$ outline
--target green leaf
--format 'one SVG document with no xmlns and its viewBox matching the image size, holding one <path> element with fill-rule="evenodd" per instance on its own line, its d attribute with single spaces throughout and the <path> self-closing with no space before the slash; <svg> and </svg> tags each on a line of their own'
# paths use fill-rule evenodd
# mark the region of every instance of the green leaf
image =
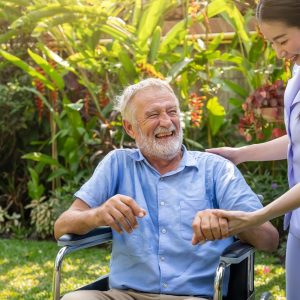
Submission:
<svg viewBox="0 0 300 300">
<path fill-rule="evenodd" d="M 39 152 L 31 152 L 33 153 L 29 153 L 22 156 L 23 159 L 27 159 L 32 160 L 54 166 L 60 166 L 60 163 L 59 165 L 58 161 L 47 155 Z"/>
<path fill-rule="evenodd" d="M 193 60 L 194 59 L 187 58 L 183 58 L 185 59 L 179 62 L 174 64 L 169 72 L 168 77 L 176 78 Z"/>
<path fill-rule="evenodd" d="M 11 3 L 21 6 L 25 6 L 25 7 L 29 4 L 28 1 L 29 0 L 1 0 L 5 3 Z"/>
<path fill-rule="evenodd" d="M 220 45 L 224 37 L 224 33 L 222 33 L 218 34 L 212 41 L 211 40 L 208 46 L 208 50 L 213 51 L 217 50 L 217 49 Z"/>
<path fill-rule="evenodd" d="M 135 0 L 135 4 L 134 11 L 133 15 L 132 24 L 134 27 L 137 27 L 138 24 L 140 19 L 142 8 L 142 0 Z"/>
<path fill-rule="evenodd" d="M 222 16 L 229 21 L 229 22 L 234 28 L 239 38 L 240 42 L 244 44 L 246 50 L 247 48 L 247 53 L 248 53 L 250 44 L 250 37 L 246 30 L 246 28 L 244 18 L 234 2 L 233 2 L 229 4 L 227 4 L 226 9 L 228 17 L 226 16 Z"/>
<path fill-rule="evenodd" d="M 255 63 L 259 60 L 263 52 L 264 44 L 264 43 L 263 39 L 258 36 L 256 36 L 252 44 L 249 52 L 249 56 L 248 57 L 250 62 Z"/>
<path fill-rule="evenodd" d="M 211 18 L 215 16 L 224 12 L 228 7 L 228 1 L 226 0 L 213 0 L 211 1 L 210 1 L 207 7 L 207 14 L 208 18 Z M 198 21 L 203 21 L 204 16 L 202 15 L 204 14 L 200 14 L 198 17 Z"/>
<path fill-rule="evenodd" d="M 5 33 L 0 35 L 0 43 L 2 43 L 9 40 L 17 34 L 17 31 L 13 30 L 11 30 Z"/>
<path fill-rule="evenodd" d="M 64 175 L 68 175 L 69 171 L 67 169 L 63 168 L 58 168 L 58 169 L 52 172 L 47 179 L 48 182 L 51 182 L 53 179 L 63 177 Z"/>
<path fill-rule="evenodd" d="M 129 80 L 129 82 L 133 82 L 136 77 L 137 77 L 137 73 L 134 65 L 131 58 L 129 56 L 124 47 L 121 47 L 120 43 L 117 41 L 116 40 L 113 44 L 113 51 L 114 53 L 121 63 L 123 68 L 124 69 Z"/>
<path fill-rule="evenodd" d="M 193 140 L 186 137 L 184 139 L 186 143 L 197 149 L 202 150 L 204 150 L 205 149 L 203 145 Z"/>
<path fill-rule="evenodd" d="M 69 62 L 65 60 L 61 57 L 46 46 L 42 44 L 39 44 L 40 48 L 45 52 L 47 56 L 63 67 L 67 70 L 74 73 L 75 74 L 77 74 L 76 70 L 72 67 L 70 66 Z"/>
<path fill-rule="evenodd" d="M 151 64 L 153 64 L 158 54 L 159 46 L 160 46 L 161 34 L 162 31 L 160 26 L 157 26 L 152 37 L 151 46 L 150 45 L 149 62 Z"/>
<path fill-rule="evenodd" d="M 3 50 L 0 50 L 0 55 L 1 55 L 10 62 L 17 66 L 34 78 L 38 79 L 43 83 L 45 84 L 48 89 L 53 90 L 54 90 L 54 88 L 52 84 L 47 78 L 42 75 L 32 67 L 30 66 L 19 58 Z"/>
<path fill-rule="evenodd" d="M 230 89 L 243 98 L 246 98 L 248 95 L 248 91 L 239 85 L 229 80 L 223 80 L 223 81 Z"/>
<path fill-rule="evenodd" d="M 241 107 L 242 103 L 243 105 L 244 100 L 241 99 L 231 98 L 228 100 L 228 103 L 235 107 Z"/>
<path fill-rule="evenodd" d="M 48 62 L 43 58 L 39 55 L 33 52 L 29 49 L 28 48 L 28 52 L 32 59 L 38 64 L 57 86 L 59 90 L 63 90 L 64 88 L 64 81 L 62 78 Z"/>
<path fill-rule="evenodd" d="M 184 37 L 187 33 L 186 28 L 186 22 L 187 21 L 184 20 L 180 21 L 170 29 L 166 35 L 164 36 L 160 46 L 160 51 L 158 51 L 162 54 L 168 54 L 173 49 L 180 43 L 181 43 Z M 188 19 L 188 22 L 191 23 L 191 19 Z"/>
<path fill-rule="evenodd" d="M 82 102 L 78 101 L 76 103 L 72 103 L 66 104 L 63 106 L 66 107 L 72 110 L 76 111 L 80 111 L 83 107 L 84 104 Z"/>
<path fill-rule="evenodd" d="M 142 51 L 146 51 L 148 49 L 147 42 L 148 39 L 152 34 L 155 28 L 158 26 L 161 19 L 169 7 L 173 5 L 172 1 L 150 0 L 152 1 L 148 1 L 147 6 L 143 14 L 142 14 L 137 33 L 138 42 L 137 43 Z"/>
<path fill-rule="evenodd" d="M 31 177 L 31 179 L 28 183 L 28 192 L 31 199 L 35 199 L 37 200 L 41 198 L 45 190 L 44 186 L 41 184 L 39 184 L 39 176 L 35 169 L 29 167 L 28 169 L 30 173 Z"/>
<path fill-rule="evenodd" d="M 129 40 L 130 34 L 129 32 L 124 31 L 124 29 L 122 29 L 114 27 L 104 24 L 98 29 L 101 31 L 108 34 L 112 37 L 122 42 L 127 42 L 125 41 Z"/>
<path fill-rule="evenodd" d="M 212 135 L 215 135 L 217 133 L 224 122 L 225 111 L 224 107 L 220 104 L 217 97 L 212 97 L 214 98 L 209 99 L 206 105 L 207 109 L 208 109 L 209 115 L 208 120 L 209 118 L 209 124 Z"/>
</svg>

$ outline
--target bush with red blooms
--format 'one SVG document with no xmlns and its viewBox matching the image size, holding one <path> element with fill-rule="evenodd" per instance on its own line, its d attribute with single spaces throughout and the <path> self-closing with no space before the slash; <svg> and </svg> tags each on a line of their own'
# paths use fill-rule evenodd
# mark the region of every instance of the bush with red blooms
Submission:
<svg viewBox="0 0 300 300">
<path fill-rule="evenodd" d="M 254 140 L 261 141 L 271 138 L 276 138 L 286 134 L 284 127 L 283 117 L 284 111 L 284 93 L 285 87 L 283 81 L 279 80 L 272 84 L 267 84 L 254 91 L 246 100 L 243 104 L 242 107 L 244 114 L 240 121 L 239 128 L 240 134 L 244 136 L 245 140 L 249 142 Z"/>
</svg>

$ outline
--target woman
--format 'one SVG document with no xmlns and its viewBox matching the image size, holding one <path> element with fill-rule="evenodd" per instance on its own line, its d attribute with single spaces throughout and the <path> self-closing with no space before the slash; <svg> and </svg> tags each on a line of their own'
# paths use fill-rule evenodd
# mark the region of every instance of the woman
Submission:
<svg viewBox="0 0 300 300">
<path fill-rule="evenodd" d="M 239 148 L 231 148 L 227 147 L 221 148 L 209 149 L 206 151 L 224 156 L 236 164 L 248 161 L 262 161 L 288 159 L 288 177 L 290 190 L 264 208 L 256 212 L 251 213 L 218 211 L 215 213 L 220 217 L 224 217 L 228 219 L 229 223 L 230 233 L 234 234 L 248 227 L 255 226 L 285 213 L 285 228 L 289 227 L 286 258 L 286 272 L 287 300 L 293 300 L 300 299 L 298 290 L 300 285 L 300 182 L 300 0 L 261 0 L 258 5 L 256 14 L 260 29 L 267 40 L 271 42 L 279 58 L 289 59 L 294 64 L 293 73 L 293 77 L 289 81 L 285 93 L 284 101 L 285 103 L 285 122 L 287 135 L 265 143 L 252 145 Z"/>
</svg>

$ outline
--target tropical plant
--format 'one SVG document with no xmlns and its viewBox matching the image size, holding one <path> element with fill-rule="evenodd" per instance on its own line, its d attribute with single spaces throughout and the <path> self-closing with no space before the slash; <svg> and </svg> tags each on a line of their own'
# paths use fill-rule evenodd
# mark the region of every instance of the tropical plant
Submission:
<svg viewBox="0 0 300 300">
<path fill-rule="evenodd" d="M 283 117 L 284 95 L 285 86 L 282 81 L 277 81 L 273 84 L 267 84 L 254 91 L 246 100 L 243 104 L 242 107 L 244 111 L 244 115 L 240 121 L 239 127 L 241 135 L 243 135 L 247 141 L 261 141 L 279 137 L 286 134 L 284 126 Z"/>
<path fill-rule="evenodd" d="M 185 135 L 185 143 L 191 148 L 201 149 L 205 146 L 218 145 L 232 136 L 232 130 L 227 125 L 231 122 L 236 122 L 237 115 L 241 113 L 241 104 L 251 90 L 272 76 L 265 71 L 266 66 L 275 60 L 273 53 L 258 35 L 250 35 L 246 29 L 246 22 L 234 2 L 229 0 L 191 1 L 129 0 L 125 1 L 75 0 L 3 0 L 0 6 L 0 15 L 4 15 L 0 39 L 0 54 L 4 60 L 0 61 L 0 71 L 15 65 L 31 78 L 32 85 L 22 87 L 22 91 L 33 95 L 37 110 L 36 124 L 44 133 L 35 136 L 23 157 L 27 162 L 28 190 L 32 203 L 28 206 L 32 213 L 32 220 L 43 219 L 37 212 L 40 205 L 44 211 L 53 210 L 52 194 L 65 185 L 80 185 L 91 171 L 98 160 L 110 150 L 117 147 L 130 147 L 134 144 L 123 132 L 119 116 L 113 112 L 113 99 L 126 86 L 147 77 L 165 78 L 171 84 L 180 98 Z M 210 19 L 218 15 L 232 25 L 235 31 L 230 48 L 225 52 L 222 33 L 209 41 Z M 224 77 L 229 70 L 241 72 L 247 79 L 246 87 L 241 87 Z M 230 112 L 225 109 L 225 100 L 220 98 L 220 92 L 223 88 L 235 93 L 230 102 L 236 105 L 236 109 Z M 183 12 L 182 18 L 169 29 L 165 29 L 165 18 L 176 9 Z M 188 34 L 195 23 L 206 29 L 203 37 Z M 42 235 L 50 234 L 49 229 L 44 223 L 38 230 Z M 22 37 L 26 37 L 25 48 L 17 49 Z M 266 56 L 266 64 L 257 59 L 260 54 Z M 274 68 L 273 78 L 282 76 Z"/>
</svg>

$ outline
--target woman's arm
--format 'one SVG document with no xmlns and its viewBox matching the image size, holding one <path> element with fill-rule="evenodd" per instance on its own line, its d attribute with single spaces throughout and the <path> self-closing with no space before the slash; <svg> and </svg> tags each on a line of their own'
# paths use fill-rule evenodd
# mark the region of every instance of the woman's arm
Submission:
<svg viewBox="0 0 300 300">
<path fill-rule="evenodd" d="M 219 148 L 214 148 L 208 149 L 205 151 L 212 153 L 220 155 L 230 160 L 237 165 L 240 163 L 248 161 L 264 161 L 281 160 L 287 158 L 287 150 L 289 141 L 287 135 L 281 137 L 264 143 L 258 144 L 254 144 L 238 148 L 225 147 Z"/>
<path fill-rule="evenodd" d="M 235 211 L 215 210 L 213 212 L 217 217 L 222 218 L 226 218 L 229 223 L 229 235 L 234 235 L 240 233 L 246 229 L 254 227 L 264 223 L 269 220 L 273 219 L 299 207 L 300 207 L 300 182 L 292 188 L 281 196 L 266 206 L 256 211 L 252 212 Z"/>
</svg>

